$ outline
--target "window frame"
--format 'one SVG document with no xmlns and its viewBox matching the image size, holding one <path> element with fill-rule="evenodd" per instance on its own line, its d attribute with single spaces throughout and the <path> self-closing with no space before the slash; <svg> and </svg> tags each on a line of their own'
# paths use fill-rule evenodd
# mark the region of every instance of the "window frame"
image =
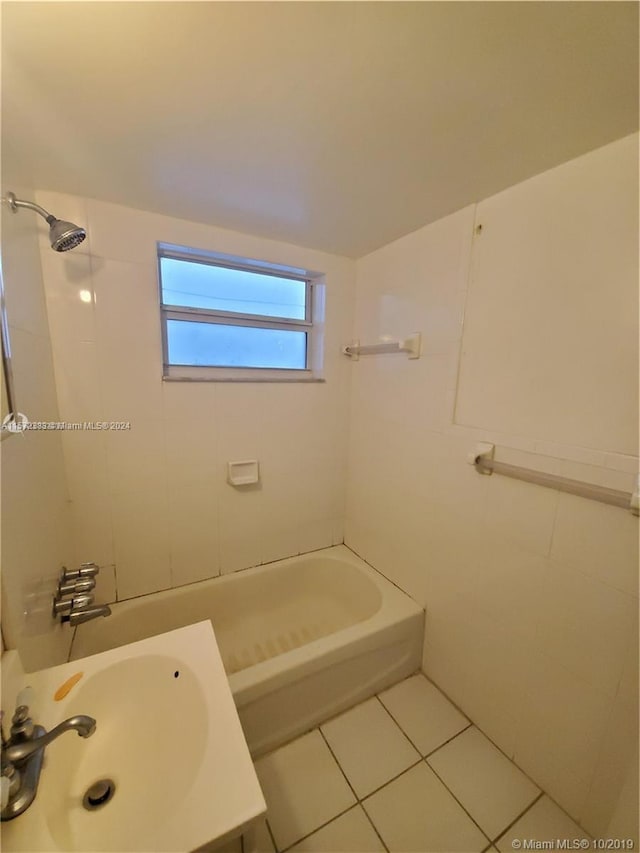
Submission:
<svg viewBox="0 0 640 853">
<path fill-rule="evenodd" d="M 158 281 L 161 324 L 163 379 L 177 381 L 214 381 L 303 382 L 323 381 L 320 372 L 321 348 L 317 344 L 318 333 L 316 319 L 323 306 L 320 294 L 325 285 L 319 284 L 320 274 L 297 268 L 217 253 L 158 243 L 157 248 Z M 163 258 L 252 273 L 305 283 L 305 319 L 281 317 L 205 308 L 173 305 L 163 302 L 162 263 Z M 240 326 L 247 328 L 262 328 L 275 330 L 304 332 L 306 336 L 305 368 L 288 368 L 245 366 L 181 365 L 169 363 L 168 320 Z"/>
</svg>

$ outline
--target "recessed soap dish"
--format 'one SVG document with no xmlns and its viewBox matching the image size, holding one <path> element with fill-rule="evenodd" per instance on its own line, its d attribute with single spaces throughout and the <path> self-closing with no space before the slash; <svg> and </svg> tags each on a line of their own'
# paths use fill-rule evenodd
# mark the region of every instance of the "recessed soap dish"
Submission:
<svg viewBox="0 0 640 853">
<path fill-rule="evenodd" d="M 235 461 L 227 463 L 228 470 L 227 481 L 234 486 L 243 486 L 259 483 L 259 465 L 258 460 L 245 460 L 243 461 Z"/>
</svg>

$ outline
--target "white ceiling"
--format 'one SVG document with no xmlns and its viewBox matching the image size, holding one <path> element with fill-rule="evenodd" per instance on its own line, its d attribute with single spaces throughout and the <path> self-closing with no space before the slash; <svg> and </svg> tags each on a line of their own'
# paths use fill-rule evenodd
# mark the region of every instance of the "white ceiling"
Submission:
<svg viewBox="0 0 640 853">
<path fill-rule="evenodd" d="M 108 200 L 352 256 L 361 255 L 446 214 L 559 163 L 634 131 L 638 122 L 638 3 L 620 2 L 3 2 L 3 137 L 22 153 L 35 186 Z"/>
</svg>

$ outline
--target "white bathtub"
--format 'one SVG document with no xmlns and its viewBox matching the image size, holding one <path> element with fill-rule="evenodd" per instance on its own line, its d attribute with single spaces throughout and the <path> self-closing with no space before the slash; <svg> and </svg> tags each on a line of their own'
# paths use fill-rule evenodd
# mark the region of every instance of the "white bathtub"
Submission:
<svg viewBox="0 0 640 853">
<path fill-rule="evenodd" d="M 420 668 L 425 613 L 417 604 L 343 545 L 115 604 L 110 616 L 77 627 L 69 659 L 76 659 L 203 620 L 211 620 L 249 747 L 254 755 L 264 753 Z"/>
</svg>

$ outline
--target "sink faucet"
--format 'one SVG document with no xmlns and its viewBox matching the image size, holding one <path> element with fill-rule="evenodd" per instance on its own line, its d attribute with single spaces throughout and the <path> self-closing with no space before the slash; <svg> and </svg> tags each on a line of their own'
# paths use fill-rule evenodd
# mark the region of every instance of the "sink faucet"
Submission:
<svg viewBox="0 0 640 853">
<path fill-rule="evenodd" d="M 36 752 L 49 744 L 67 731 L 77 731 L 78 735 L 84 738 L 90 737 L 94 732 L 96 727 L 96 719 L 85 715 L 76 715 L 62 722 L 48 732 L 38 736 L 33 736 L 29 739 L 21 742 L 11 743 L 4 749 L 3 756 L 5 760 L 19 767 L 21 763 L 28 759 Z M 26 707 L 20 706 L 16 713 Z"/>
<path fill-rule="evenodd" d="M 109 605 L 96 605 L 94 606 L 89 606 L 72 609 L 68 615 L 68 622 L 71 627 L 101 616 L 108 616 L 112 613 Z M 66 621 L 65 616 L 62 621 Z"/>
<path fill-rule="evenodd" d="M 9 739 L 2 738 L 1 768 L 2 782 L 2 810 L 0 816 L 3 821 L 12 819 L 23 813 L 31 804 L 35 798 L 44 756 L 45 747 L 67 731 L 75 731 L 83 738 L 89 737 L 95 732 L 96 720 L 86 715 L 76 715 L 65 720 L 48 732 L 42 727 L 32 723 L 27 705 L 19 705 L 14 714 Z"/>
</svg>

